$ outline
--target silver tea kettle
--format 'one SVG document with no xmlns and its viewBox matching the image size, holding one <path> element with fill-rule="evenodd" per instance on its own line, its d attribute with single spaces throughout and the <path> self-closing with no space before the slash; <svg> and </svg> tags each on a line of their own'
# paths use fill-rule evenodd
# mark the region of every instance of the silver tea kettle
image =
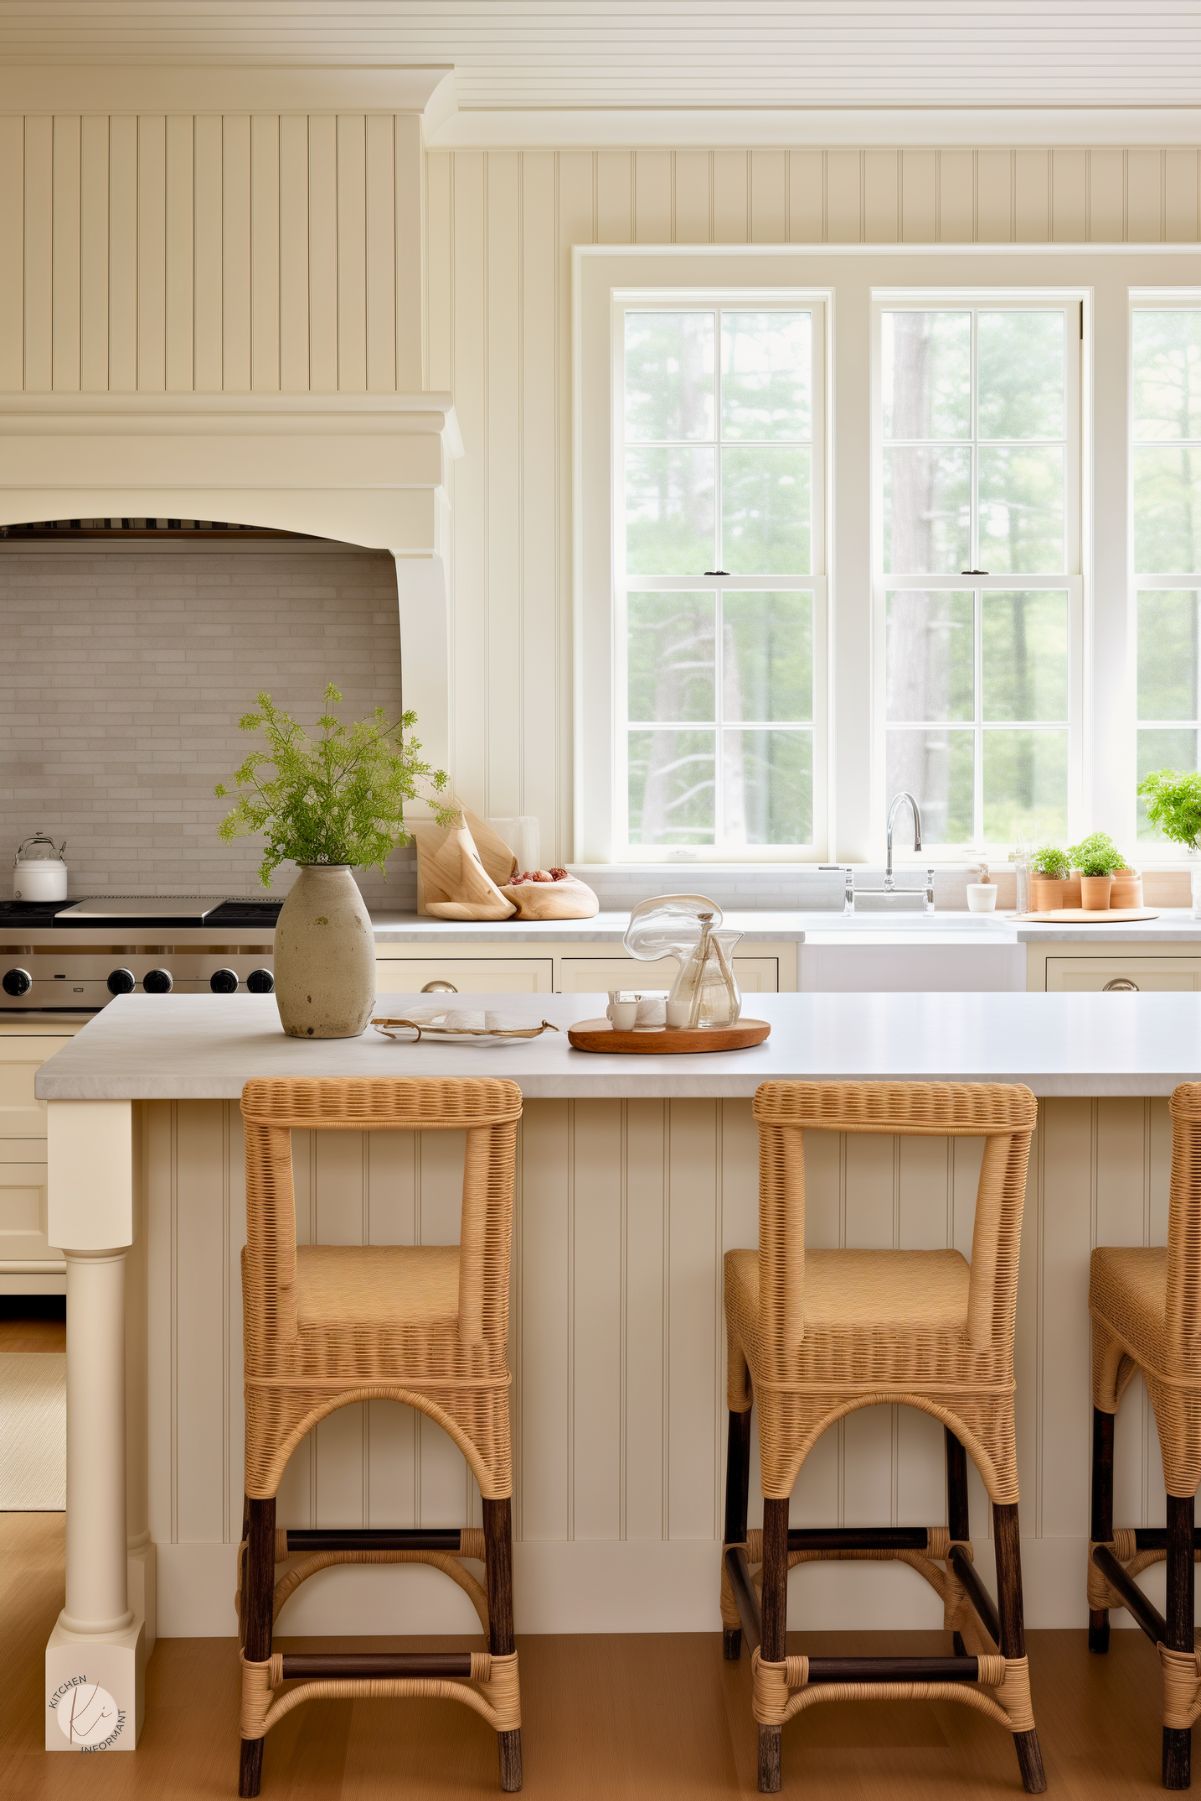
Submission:
<svg viewBox="0 0 1201 1801">
<path fill-rule="evenodd" d="M 66 842 L 56 847 L 48 836 L 40 832 L 21 842 L 14 859 L 13 892 L 14 899 L 28 902 L 66 900 L 68 896 L 68 868 L 64 859 Z"/>
</svg>

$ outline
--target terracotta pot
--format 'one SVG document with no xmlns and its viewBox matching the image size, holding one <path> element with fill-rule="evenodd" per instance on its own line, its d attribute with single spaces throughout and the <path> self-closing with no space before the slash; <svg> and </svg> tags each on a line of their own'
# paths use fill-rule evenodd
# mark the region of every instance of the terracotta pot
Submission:
<svg viewBox="0 0 1201 1801">
<path fill-rule="evenodd" d="M 1111 908 L 1142 908 L 1144 904 L 1143 882 L 1141 875 L 1131 869 L 1123 869 L 1115 873 L 1112 879 L 1110 902 Z"/>
<path fill-rule="evenodd" d="M 1036 912 L 1059 910 L 1079 904 L 1079 884 L 1068 878 L 1053 878 L 1033 874 L 1030 879 L 1030 910 Z"/>
<path fill-rule="evenodd" d="M 1098 876 L 1084 876 L 1080 877 L 1081 905 L 1085 911 L 1109 910 L 1113 879 L 1112 875 Z"/>
<path fill-rule="evenodd" d="M 275 928 L 274 955 L 275 994 L 282 1026 L 287 1035 L 324 1039 L 358 1037 L 370 1019 L 375 997 L 375 952 L 370 917 L 348 865 L 301 865 L 297 879 L 286 897 Z"/>
</svg>

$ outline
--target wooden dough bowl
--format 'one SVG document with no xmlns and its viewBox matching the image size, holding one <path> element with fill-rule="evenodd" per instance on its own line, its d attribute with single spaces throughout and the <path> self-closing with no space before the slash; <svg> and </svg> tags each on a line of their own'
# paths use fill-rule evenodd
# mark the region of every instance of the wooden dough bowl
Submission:
<svg viewBox="0 0 1201 1801">
<path fill-rule="evenodd" d="M 651 1027 L 618 1030 L 605 1018 L 577 1022 L 568 1029 L 569 1044 L 581 1051 L 611 1054 L 698 1054 L 750 1048 L 766 1040 L 771 1029 L 768 1021 L 742 1018 L 728 1027 L 692 1028 Z"/>
</svg>

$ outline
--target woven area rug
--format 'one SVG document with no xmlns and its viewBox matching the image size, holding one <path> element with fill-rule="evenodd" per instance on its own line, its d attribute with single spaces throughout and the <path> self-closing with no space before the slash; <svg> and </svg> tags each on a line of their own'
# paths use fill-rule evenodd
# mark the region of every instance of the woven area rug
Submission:
<svg viewBox="0 0 1201 1801">
<path fill-rule="evenodd" d="M 0 1511 L 57 1511 L 65 1508 L 65 1427 L 66 1355 L 61 1353 L 22 1352 L 0 1354 Z"/>
</svg>

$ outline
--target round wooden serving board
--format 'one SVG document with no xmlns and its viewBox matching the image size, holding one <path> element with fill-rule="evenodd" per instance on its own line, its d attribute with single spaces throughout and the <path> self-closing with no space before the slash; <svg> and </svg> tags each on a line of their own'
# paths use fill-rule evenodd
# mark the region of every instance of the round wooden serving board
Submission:
<svg viewBox="0 0 1201 1801">
<path fill-rule="evenodd" d="M 1090 924 L 1121 923 L 1151 920 L 1159 917 L 1156 911 L 1148 909 L 1098 909 L 1068 908 L 1027 913 L 1018 917 L 1024 921 L 1058 924 Z"/>
<path fill-rule="evenodd" d="M 606 1018 L 581 1021 L 569 1027 L 568 1040 L 573 1047 L 581 1051 L 614 1054 L 670 1054 L 715 1052 L 748 1048 L 766 1041 L 771 1029 L 768 1021 L 743 1018 L 728 1027 L 694 1028 L 647 1027 L 638 1029 L 615 1029 Z"/>
</svg>

